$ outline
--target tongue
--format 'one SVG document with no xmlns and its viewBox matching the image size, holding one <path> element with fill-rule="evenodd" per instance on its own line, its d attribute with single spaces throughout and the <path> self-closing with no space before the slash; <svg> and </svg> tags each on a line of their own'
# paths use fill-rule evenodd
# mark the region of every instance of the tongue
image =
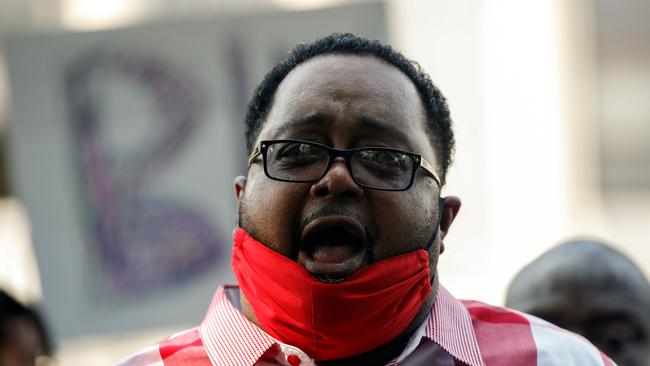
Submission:
<svg viewBox="0 0 650 366">
<path fill-rule="evenodd" d="M 329 245 L 325 246 L 321 245 L 313 249 L 311 256 L 315 261 L 323 263 L 340 263 L 353 256 L 356 252 L 355 247 L 346 245 L 337 245 L 333 246 Z"/>
</svg>

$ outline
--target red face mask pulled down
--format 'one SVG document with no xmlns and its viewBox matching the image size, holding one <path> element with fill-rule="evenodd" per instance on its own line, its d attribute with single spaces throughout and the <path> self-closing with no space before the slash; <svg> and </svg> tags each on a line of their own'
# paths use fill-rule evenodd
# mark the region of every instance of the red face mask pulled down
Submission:
<svg viewBox="0 0 650 366">
<path fill-rule="evenodd" d="M 241 290 L 248 301 L 261 327 L 270 335 L 281 342 L 298 347 L 317 360 L 339 359 L 363 353 L 385 344 L 403 332 L 421 308 L 432 291 L 427 250 L 421 249 L 386 259 L 364 267 L 352 274 L 344 281 L 336 283 L 325 283 L 314 278 L 305 268 L 254 239 L 242 227 L 235 231 L 232 267 Z"/>
</svg>

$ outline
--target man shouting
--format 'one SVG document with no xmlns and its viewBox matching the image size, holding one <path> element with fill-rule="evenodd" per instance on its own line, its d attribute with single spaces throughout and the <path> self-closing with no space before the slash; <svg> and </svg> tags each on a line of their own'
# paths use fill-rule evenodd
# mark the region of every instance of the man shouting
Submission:
<svg viewBox="0 0 650 366">
<path fill-rule="evenodd" d="M 477 302 L 457 300 L 440 284 L 436 269 L 439 256 L 444 250 L 444 240 L 460 207 L 459 198 L 439 196 L 455 148 L 450 116 L 444 97 L 420 68 L 386 44 L 348 34 L 335 34 L 296 48 L 268 73 L 255 92 L 246 115 L 249 175 L 235 178 L 234 186 L 239 205 L 239 224 L 234 233 L 232 269 L 239 285 L 219 287 L 202 325 L 169 338 L 125 361 L 123 365 L 357 365 L 610 365 L 614 364 L 584 339 L 530 316 Z"/>
</svg>

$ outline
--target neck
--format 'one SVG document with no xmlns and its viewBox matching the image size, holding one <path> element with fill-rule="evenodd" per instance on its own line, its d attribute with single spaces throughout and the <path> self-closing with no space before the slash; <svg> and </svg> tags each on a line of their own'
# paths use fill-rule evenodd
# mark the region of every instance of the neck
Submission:
<svg viewBox="0 0 650 366">
<path fill-rule="evenodd" d="M 385 364 L 400 355 L 417 329 L 428 317 L 435 300 L 439 284 L 437 274 L 434 274 L 432 281 L 433 290 L 418 313 L 404 331 L 398 336 L 386 344 L 365 353 L 348 358 L 342 359 L 323 361 L 317 361 L 318 366 L 373 366 Z M 258 321 L 248 301 L 240 290 L 241 311 L 246 318 L 263 330 Z"/>
</svg>

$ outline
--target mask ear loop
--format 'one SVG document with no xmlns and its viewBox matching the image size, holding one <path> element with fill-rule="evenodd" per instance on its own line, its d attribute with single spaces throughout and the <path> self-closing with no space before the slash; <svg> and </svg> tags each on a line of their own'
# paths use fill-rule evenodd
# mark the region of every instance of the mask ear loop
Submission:
<svg viewBox="0 0 650 366">
<path fill-rule="evenodd" d="M 432 235 L 426 247 L 427 252 L 428 251 L 432 248 L 435 243 L 436 238 L 440 227 L 442 215 L 442 209 L 444 206 L 444 198 L 439 197 L 438 200 L 438 206 L 436 222 L 434 230 Z"/>
<path fill-rule="evenodd" d="M 436 220 L 436 224 L 432 235 L 426 247 L 427 252 L 432 248 L 435 243 L 436 238 L 440 227 L 442 214 L 442 208 L 444 205 L 444 198 L 439 197 L 438 200 L 438 211 Z M 432 276 L 430 282 L 432 287 L 437 276 L 437 271 L 435 271 L 435 275 Z"/>
</svg>

